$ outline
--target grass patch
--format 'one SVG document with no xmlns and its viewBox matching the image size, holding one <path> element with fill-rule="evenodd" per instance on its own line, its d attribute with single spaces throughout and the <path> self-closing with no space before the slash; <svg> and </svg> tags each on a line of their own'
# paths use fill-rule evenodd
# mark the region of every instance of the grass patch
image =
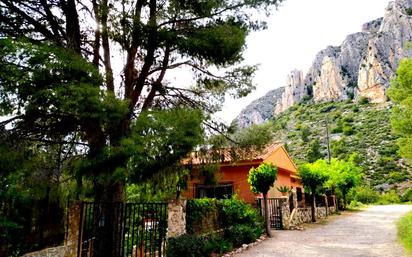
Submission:
<svg viewBox="0 0 412 257">
<path fill-rule="evenodd" d="M 397 225 L 398 237 L 401 242 L 403 245 L 407 250 L 409 254 L 412 254 L 412 212 L 410 212 L 404 216 L 398 221 Z"/>
</svg>

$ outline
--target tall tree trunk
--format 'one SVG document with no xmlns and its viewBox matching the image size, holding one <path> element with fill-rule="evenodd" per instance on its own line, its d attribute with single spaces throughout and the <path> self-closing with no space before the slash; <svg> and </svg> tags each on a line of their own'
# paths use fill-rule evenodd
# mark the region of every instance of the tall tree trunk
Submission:
<svg viewBox="0 0 412 257">
<path fill-rule="evenodd" d="M 316 222 L 316 197 L 315 190 L 312 189 L 312 195 L 311 193 L 312 198 L 311 203 L 311 208 L 312 222 Z"/>
<path fill-rule="evenodd" d="M 265 227 L 266 233 L 268 237 L 272 237 L 271 231 L 270 228 L 269 212 L 268 208 L 267 193 L 267 192 L 263 194 L 264 201 L 264 213 Z"/>
</svg>

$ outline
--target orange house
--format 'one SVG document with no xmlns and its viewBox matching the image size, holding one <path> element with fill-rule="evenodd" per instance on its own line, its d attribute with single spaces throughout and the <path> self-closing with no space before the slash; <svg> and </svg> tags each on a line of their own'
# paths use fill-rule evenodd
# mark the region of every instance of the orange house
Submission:
<svg viewBox="0 0 412 257">
<path fill-rule="evenodd" d="M 280 197 L 281 193 L 276 189 L 281 186 L 285 186 L 296 189 L 298 196 L 303 192 L 303 187 L 297 172 L 297 168 L 282 143 L 275 143 L 266 147 L 263 151 L 257 152 L 258 151 L 248 152 L 231 149 L 221 149 L 217 151 L 210 151 L 205 154 L 210 157 L 213 153 L 215 157 L 213 163 L 218 166 L 218 171 L 216 175 L 217 184 L 212 186 L 204 184 L 204 177 L 197 172 L 207 163 L 211 163 L 209 157 L 209 162 L 204 158 L 200 157 L 194 152 L 190 159 L 185 162 L 189 165 L 192 165 L 192 175 L 188 182 L 188 189 L 181 195 L 187 198 L 192 198 L 213 197 L 220 198 L 229 196 L 235 193 L 246 202 L 254 204 L 256 199 L 259 195 L 252 192 L 248 183 L 247 179 L 249 171 L 252 167 L 256 167 L 265 162 L 273 163 L 278 169 L 278 175 L 274 187 L 271 188 L 268 194 L 269 197 Z"/>
</svg>

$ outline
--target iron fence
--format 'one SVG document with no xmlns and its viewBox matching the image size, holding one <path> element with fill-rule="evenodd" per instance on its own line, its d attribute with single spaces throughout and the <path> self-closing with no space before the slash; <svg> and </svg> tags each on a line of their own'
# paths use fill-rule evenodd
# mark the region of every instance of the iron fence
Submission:
<svg viewBox="0 0 412 257">
<path fill-rule="evenodd" d="M 269 198 L 267 199 L 268 203 L 268 207 L 267 205 L 268 210 L 270 226 L 272 228 L 280 230 L 283 229 L 282 216 L 282 211 L 281 206 L 284 201 L 286 201 L 286 199 L 280 198 Z M 264 202 L 263 198 L 257 198 L 256 201 L 258 207 L 261 215 L 264 216 Z"/>
<path fill-rule="evenodd" d="M 167 203 L 103 203 L 83 202 L 81 205 L 81 213 L 78 254 L 78 257 L 99 257 L 103 256 L 120 257 L 160 257 L 164 255 L 167 227 Z"/>
</svg>

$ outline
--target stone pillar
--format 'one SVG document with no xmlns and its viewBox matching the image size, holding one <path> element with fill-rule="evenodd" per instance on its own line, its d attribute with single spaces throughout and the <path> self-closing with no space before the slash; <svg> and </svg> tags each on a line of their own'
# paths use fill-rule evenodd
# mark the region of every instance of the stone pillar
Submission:
<svg viewBox="0 0 412 257">
<path fill-rule="evenodd" d="M 280 207 L 281 207 L 282 221 L 282 228 L 286 230 L 290 228 L 290 218 L 291 212 L 290 214 L 289 198 L 287 197 L 281 197 L 283 200 Z"/>
<path fill-rule="evenodd" d="M 328 216 L 329 212 L 328 198 L 326 194 L 324 196 L 325 207 L 326 209 L 326 216 Z"/>
<path fill-rule="evenodd" d="M 168 223 L 167 238 L 175 237 L 186 233 L 186 200 L 173 200 L 168 202 Z"/>
<path fill-rule="evenodd" d="M 291 193 L 292 193 L 293 201 L 293 205 L 295 209 L 298 208 L 297 194 L 296 189 L 293 189 Z"/>
<path fill-rule="evenodd" d="M 77 257 L 78 244 L 79 236 L 80 221 L 81 211 L 81 204 L 79 203 L 73 203 L 68 207 L 67 216 L 67 232 L 65 240 L 66 251 L 65 252 L 65 257 Z"/>
</svg>

